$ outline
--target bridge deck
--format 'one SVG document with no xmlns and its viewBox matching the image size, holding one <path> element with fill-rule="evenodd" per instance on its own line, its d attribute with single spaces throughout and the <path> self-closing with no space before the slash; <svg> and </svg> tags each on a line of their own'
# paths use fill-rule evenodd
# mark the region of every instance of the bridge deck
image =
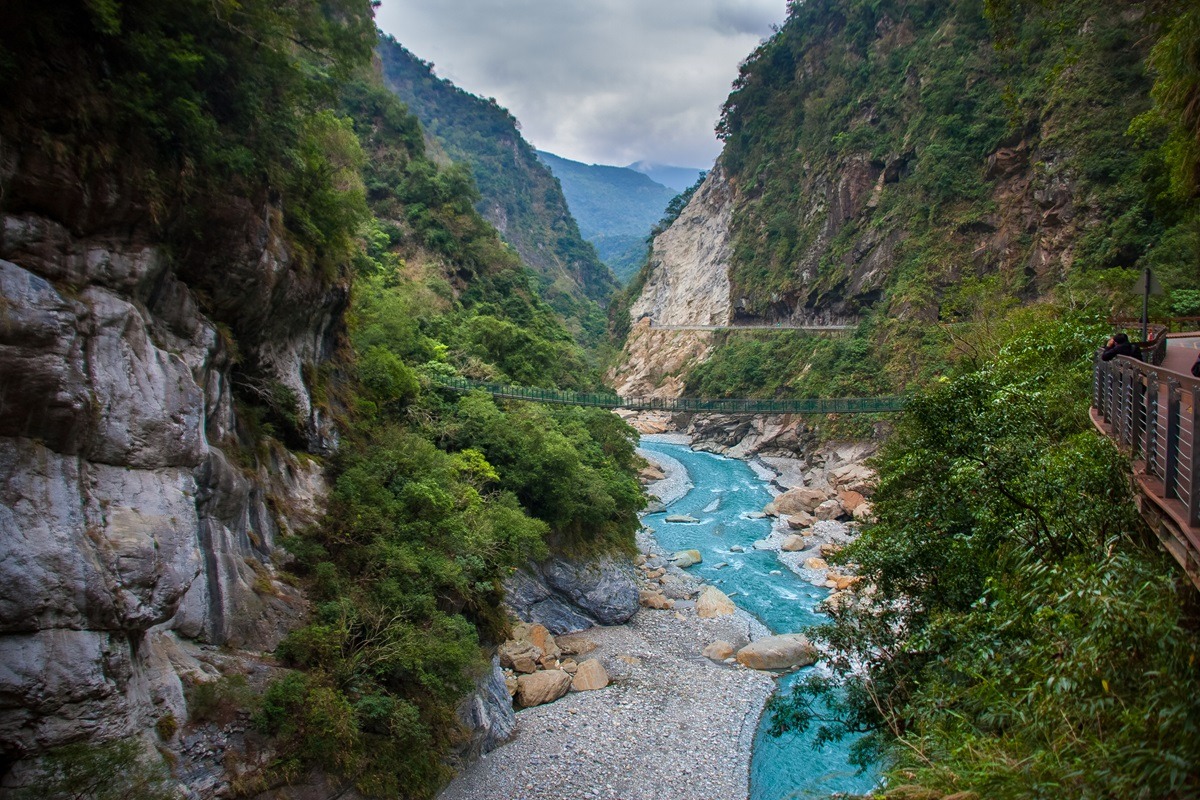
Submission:
<svg viewBox="0 0 1200 800">
<path fill-rule="evenodd" d="M 440 385 L 456 391 L 480 390 L 501 398 L 555 404 L 576 405 L 609 409 L 656 410 L 676 412 L 732 414 L 792 414 L 869 413 L 890 413 L 902 411 L 905 398 L 893 396 L 861 398 L 760 399 L 648 398 L 624 397 L 603 393 L 582 393 L 489 383 L 460 378 L 436 377 L 435 381 Z"/>
</svg>

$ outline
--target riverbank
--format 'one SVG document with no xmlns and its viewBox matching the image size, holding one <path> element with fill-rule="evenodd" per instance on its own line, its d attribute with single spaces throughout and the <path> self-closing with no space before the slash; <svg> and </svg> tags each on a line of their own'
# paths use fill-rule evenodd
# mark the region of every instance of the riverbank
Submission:
<svg viewBox="0 0 1200 800">
<path fill-rule="evenodd" d="M 568 797 L 631 800 L 725 800 L 748 797 L 751 750 L 760 715 L 775 686 L 770 674 L 719 664 L 704 658 L 700 651 L 713 641 L 724 640 L 738 647 L 769 632 L 747 612 L 701 620 L 689 600 L 681 599 L 669 610 L 640 609 L 626 625 L 596 628 L 557 639 L 577 650 L 595 646 L 585 657 L 600 659 L 613 682 L 602 690 L 572 693 L 553 703 L 517 711 L 517 731 L 512 741 L 468 766 L 441 795 L 441 800 L 531 800 L 551 794 Z M 669 504 L 692 488 L 680 462 L 654 455 L 665 476 L 647 489 Z M 703 584 L 676 568 L 669 567 L 676 594 L 694 594 Z M 638 538 L 639 550 L 655 564 L 665 554 L 645 531 Z"/>
</svg>

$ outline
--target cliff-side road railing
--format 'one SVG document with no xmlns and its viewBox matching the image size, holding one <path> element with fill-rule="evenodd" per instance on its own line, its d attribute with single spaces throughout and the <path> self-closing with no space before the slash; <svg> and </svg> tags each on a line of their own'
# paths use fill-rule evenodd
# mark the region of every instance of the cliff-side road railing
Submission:
<svg viewBox="0 0 1200 800">
<path fill-rule="evenodd" d="M 904 398 L 896 396 L 864 398 L 805 399 L 791 400 L 769 399 L 635 398 L 602 393 L 582 393 L 484 382 L 460 378 L 439 376 L 432 378 L 437 384 L 456 391 L 480 390 L 499 398 L 557 404 L 616 409 L 728 414 L 772 414 L 893 413 L 903 410 Z"/>
<path fill-rule="evenodd" d="M 1200 430 L 1200 381 L 1190 375 L 1190 365 L 1200 353 L 1200 335 L 1193 335 L 1162 340 L 1169 343 L 1165 355 L 1158 353 L 1158 365 L 1122 356 L 1107 362 L 1095 359 L 1091 416 L 1095 426 L 1131 455 L 1135 480 L 1139 489 L 1138 504 L 1141 514 L 1196 587 L 1200 590 L 1200 446 L 1196 445 Z"/>
</svg>

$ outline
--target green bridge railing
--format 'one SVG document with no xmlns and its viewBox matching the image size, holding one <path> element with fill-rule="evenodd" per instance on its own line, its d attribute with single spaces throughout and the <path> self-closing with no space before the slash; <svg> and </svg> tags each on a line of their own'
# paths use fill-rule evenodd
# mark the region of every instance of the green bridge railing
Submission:
<svg viewBox="0 0 1200 800">
<path fill-rule="evenodd" d="M 500 398 L 558 404 L 617 409 L 736 414 L 792 413 L 807 414 L 848 413 L 891 413 L 903 410 L 904 398 L 895 396 L 863 398 L 805 399 L 791 400 L 769 399 L 634 398 L 602 393 L 582 393 L 484 382 L 460 378 L 436 376 L 432 379 L 441 386 L 458 391 L 480 390 Z"/>
</svg>

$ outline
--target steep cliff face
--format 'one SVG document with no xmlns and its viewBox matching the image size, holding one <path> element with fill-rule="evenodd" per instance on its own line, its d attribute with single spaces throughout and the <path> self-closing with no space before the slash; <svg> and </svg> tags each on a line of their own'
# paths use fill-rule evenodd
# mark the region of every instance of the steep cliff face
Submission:
<svg viewBox="0 0 1200 800">
<path fill-rule="evenodd" d="M 83 738 L 108 739 L 145 730 L 167 714 L 185 719 L 181 685 L 168 657 L 175 638 L 254 651 L 271 649 L 306 610 L 298 591 L 274 579 L 280 533 L 315 521 L 325 489 L 319 464 L 275 446 L 255 456 L 240 451 L 236 430 L 242 422 L 233 390 L 234 372 L 254 386 L 285 386 L 293 393 L 303 435 L 317 451 L 332 435 L 302 376 L 329 357 L 347 288 L 308 276 L 293 262 L 270 203 L 232 205 L 228 229 L 212 231 L 203 259 L 180 260 L 147 223 L 151 209 L 114 174 L 88 178 L 78 162 L 49 160 L 39 148 L 9 142 L 3 167 L 3 232 L 0 242 L 0 566 L 0 736 L 7 760 Z"/>
<path fill-rule="evenodd" d="M 984 302 L 1031 301 L 1071 282 L 1093 297 L 1098 274 L 1107 282 L 1133 281 L 1127 267 L 1153 267 L 1170 288 L 1190 289 L 1196 281 L 1190 258 L 1179 256 L 1197 243 L 1185 206 L 1163 202 L 1162 130 L 1138 116 L 1151 105 L 1146 55 L 1171 7 L 1157 2 L 1115 5 L 1096 0 L 1065 7 L 1030 7 L 1017 18 L 990 18 L 979 1 L 862 3 L 854 0 L 822 0 L 791 5 L 785 26 L 746 60 L 717 129 L 726 143 L 712 185 L 722 184 L 728 199 L 719 207 L 697 200 L 656 244 L 655 257 L 631 320 L 796 324 L 863 323 L 848 345 L 810 345 L 807 362 L 791 350 L 773 370 L 809 375 L 791 389 L 819 393 L 886 374 L 893 385 L 874 388 L 895 392 L 952 347 L 938 325 L 973 320 Z M 634 330 L 619 374 L 662 375 L 683 363 L 674 348 Z M 681 232 L 705 227 L 721 258 L 680 250 L 683 268 L 657 256 Z M 715 340 L 707 358 L 716 364 L 742 340 L 732 335 Z M 850 364 L 868 357 L 878 362 L 855 373 Z"/>
<path fill-rule="evenodd" d="M 712 332 L 695 330 L 655 330 L 655 326 L 707 326 L 728 324 L 732 314 L 730 296 L 731 218 L 735 193 L 719 166 L 710 173 L 675 222 L 653 240 L 645 282 L 629 313 L 633 323 L 621 362 L 608 377 L 620 395 L 644 397 L 679 397 L 685 386 L 680 378 L 709 355 L 713 340 Z"/>
</svg>

